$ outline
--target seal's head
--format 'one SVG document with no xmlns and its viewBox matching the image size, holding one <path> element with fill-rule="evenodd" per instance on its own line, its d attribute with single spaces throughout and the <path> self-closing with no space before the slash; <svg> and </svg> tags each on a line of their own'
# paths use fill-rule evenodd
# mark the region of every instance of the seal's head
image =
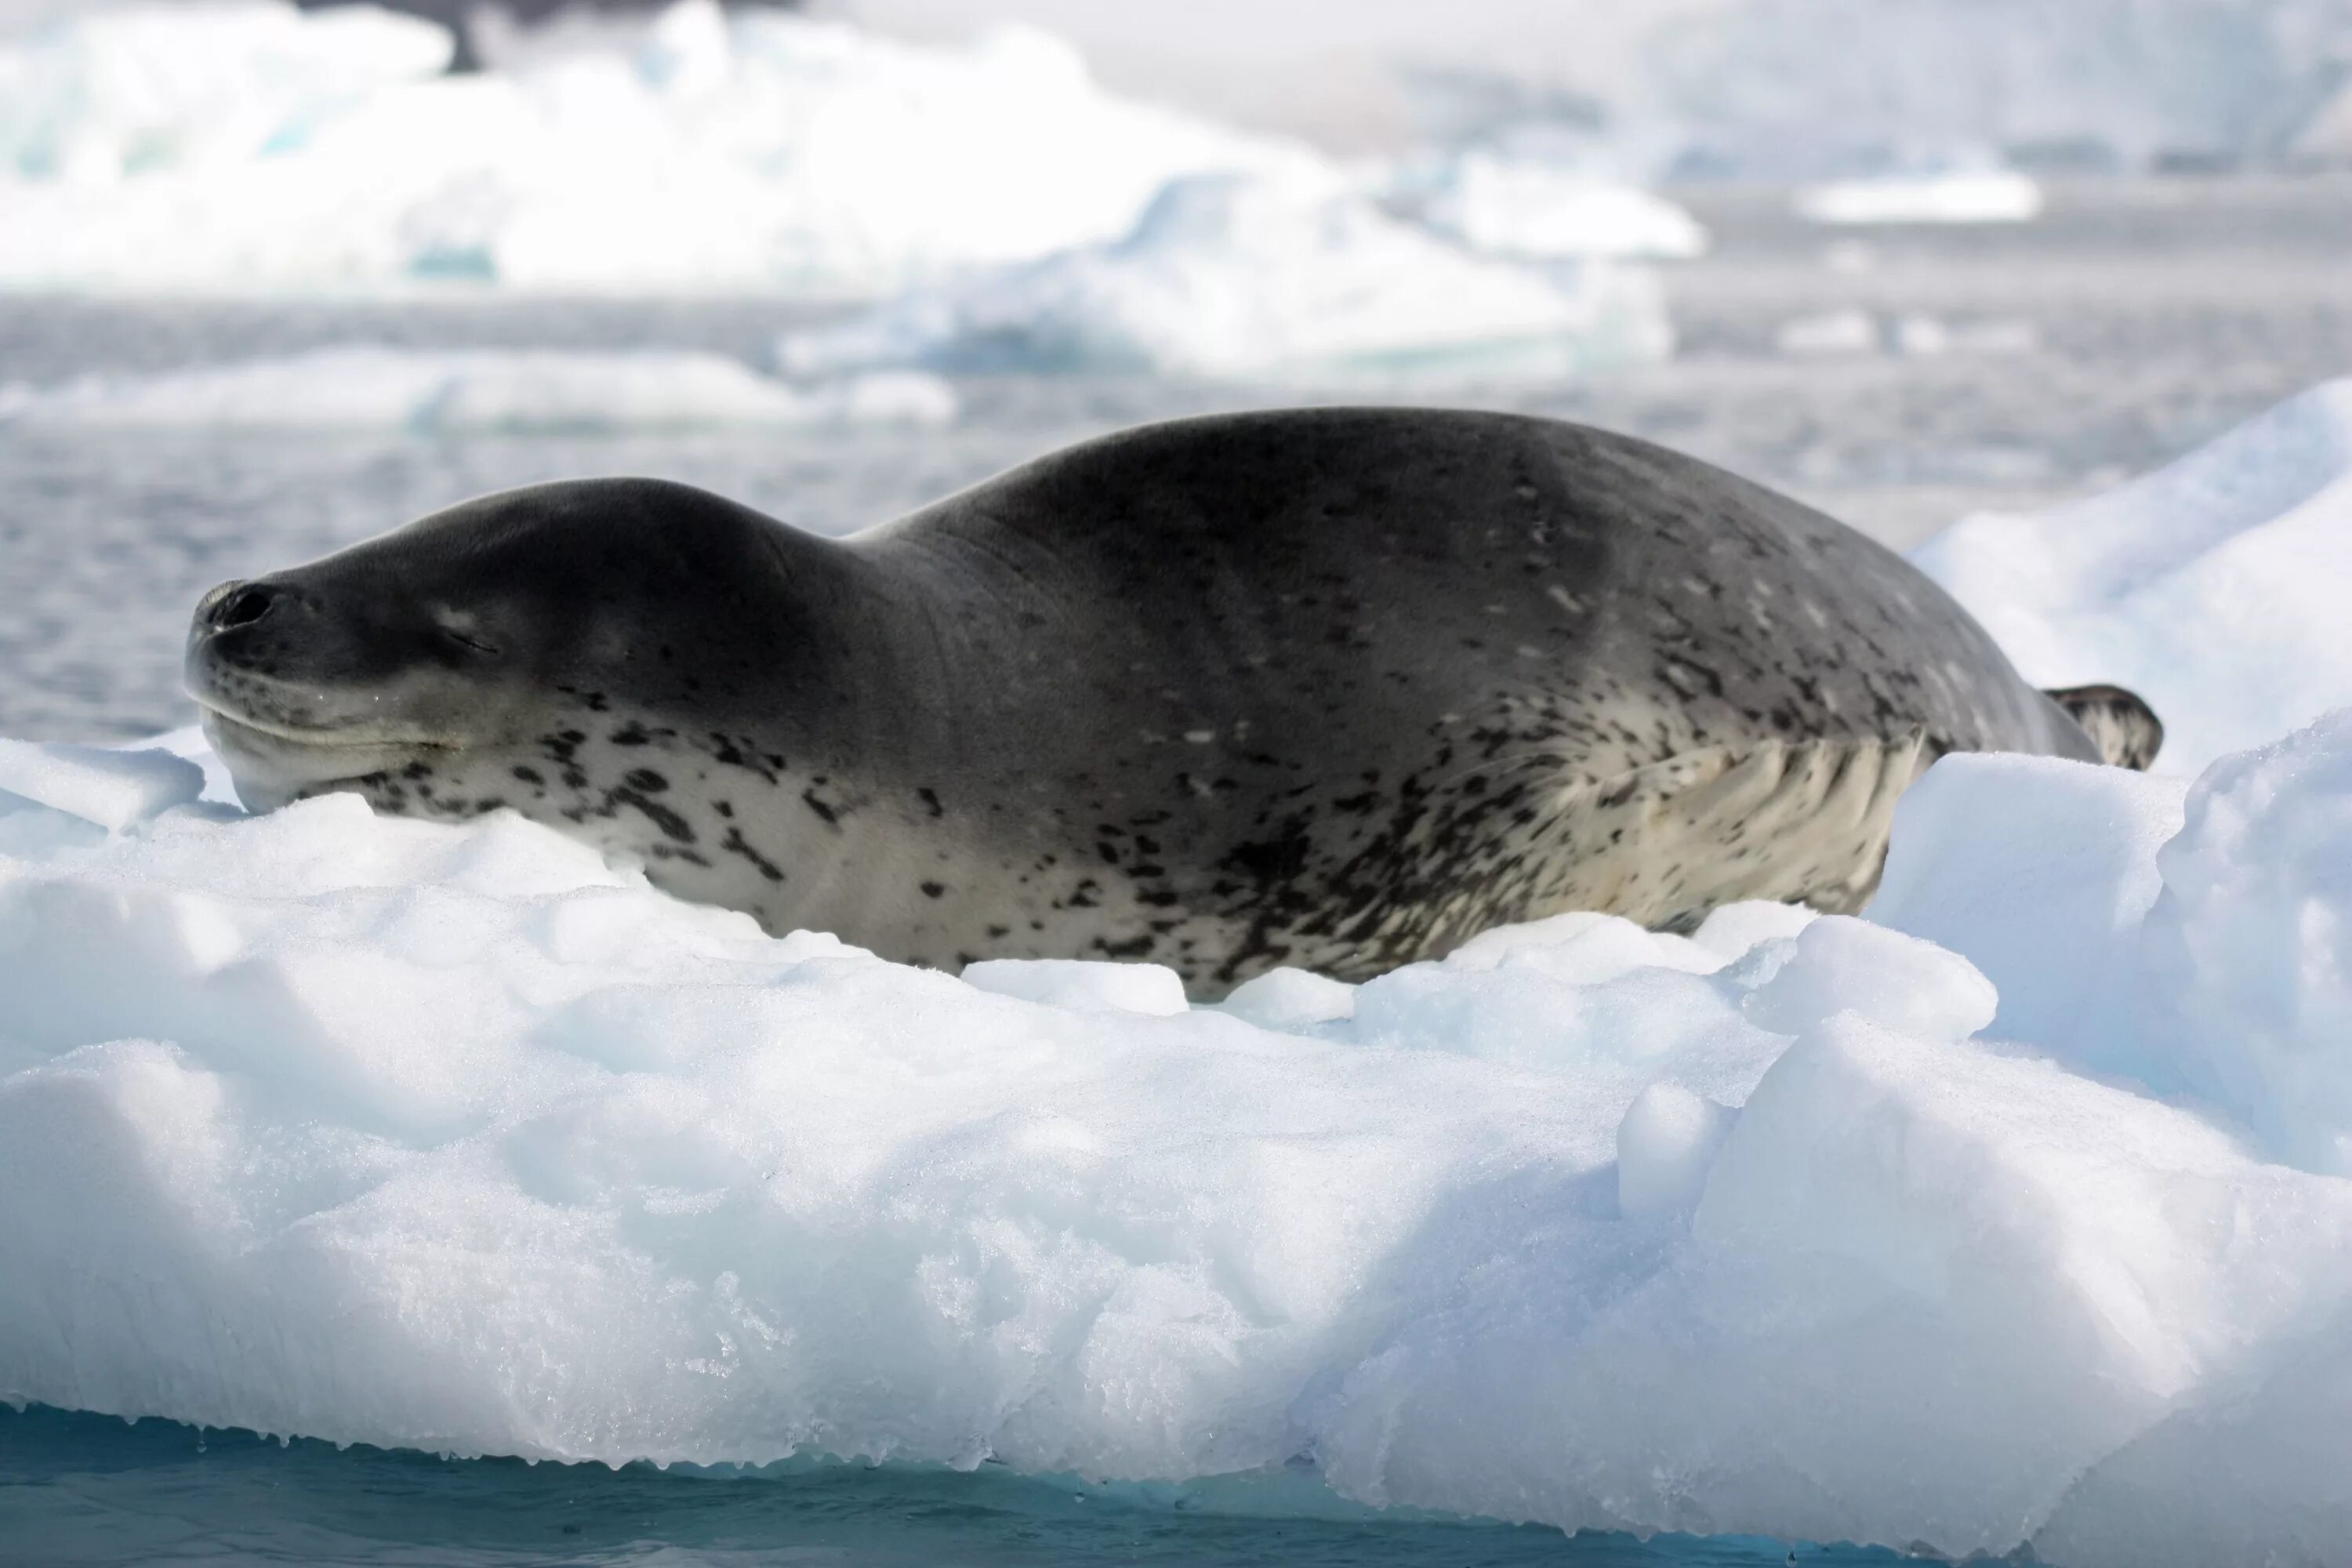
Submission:
<svg viewBox="0 0 2352 1568">
<path fill-rule="evenodd" d="M 535 486 L 468 501 L 309 564 L 214 588 L 194 610 L 184 669 L 208 737 L 255 810 L 333 789 L 355 789 L 394 809 L 462 816 L 509 802 L 524 784 L 563 766 L 571 747 L 625 721 L 689 725 L 724 703 L 727 671 L 790 658 L 796 618 L 773 614 L 785 530 L 756 512 L 685 485 L 609 479 Z"/>
</svg>

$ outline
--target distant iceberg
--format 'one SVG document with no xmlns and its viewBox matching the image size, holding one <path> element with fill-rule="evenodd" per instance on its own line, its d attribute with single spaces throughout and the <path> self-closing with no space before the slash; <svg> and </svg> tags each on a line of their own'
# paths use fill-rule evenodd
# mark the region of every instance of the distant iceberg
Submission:
<svg viewBox="0 0 2352 1568">
<path fill-rule="evenodd" d="M 2352 60 L 2352 6 L 2342 0 L 1734 0 L 1722 4 L 1661 5 L 1644 35 L 1640 67 L 1624 84 L 1597 83 L 1625 120 L 1650 122 L 1690 172 L 1817 180 L 1894 163 L 1919 146 L 1980 146 L 2037 167 L 2137 173 L 2177 162 L 2219 168 L 2280 162 L 2315 122 Z"/>
<path fill-rule="evenodd" d="M 1706 253 L 1707 232 L 1685 209 L 1654 193 L 1548 161 L 1474 150 L 1449 161 L 1433 181 L 1421 216 L 1432 227 L 1480 252 L 1525 258 L 1598 257 L 1687 258 Z"/>
<path fill-rule="evenodd" d="M 2040 336 L 2032 321 L 2011 318 L 1988 318 L 1954 321 L 1916 310 L 1883 319 L 1865 309 L 1847 308 L 1791 318 L 1775 331 L 1775 346 L 1780 353 L 1792 357 L 1852 356 L 1891 352 L 1911 357 L 1934 357 L 1950 354 L 2010 354 L 2033 353 L 2040 345 Z"/>
<path fill-rule="evenodd" d="M 1802 216 L 1823 224 L 1855 225 L 1909 223 L 2007 223 L 2029 221 L 2040 216 L 2044 201 L 2039 184 L 2022 174 L 1999 167 L 1901 173 L 1824 183 L 1800 188 L 1794 198 L 1795 210 Z"/>
<path fill-rule="evenodd" d="M 1672 352 L 1672 331 L 1656 279 L 1644 269 L 1598 263 L 1542 270 L 1472 254 L 1380 212 L 1370 201 L 1330 180 L 1295 174 L 1270 177 L 1212 174 L 1173 181 L 1126 237 L 911 290 L 859 320 L 787 334 L 779 346 L 780 363 L 799 374 L 894 364 L 961 371 L 1120 370 L 1208 379 L 1337 380 L 1438 375 L 1558 375 L 1655 360 Z"/>
<path fill-rule="evenodd" d="M 363 6 L 304 13 L 277 0 L 221 1 L 84 15 L 0 45 L 0 287 L 99 290 L 369 289 L 465 282 L 543 291 L 745 292 L 866 297 L 961 267 L 1017 259 L 1123 235 L 1166 181 L 1181 174 L 1314 163 L 1308 152 L 1103 93 L 1068 47 L 1039 32 L 1006 28 L 961 48 L 918 47 L 786 13 L 682 0 L 611 46 L 522 58 L 510 72 L 442 76 L 451 39 L 436 26 Z"/>
<path fill-rule="evenodd" d="M 0 425 L 81 428 L 401 429 L 440 434 L 858 424 L 944 425 L 958 416 L 958 395 L 942 379 L 919 372 L 880 372 L 801 387 L 788 384 L 720 354 L 678 351 L 428 350 L 348 344 L 295 354 L 142 375 L 87 377 L 58 387 L 0 386 Z"/>
</svg>

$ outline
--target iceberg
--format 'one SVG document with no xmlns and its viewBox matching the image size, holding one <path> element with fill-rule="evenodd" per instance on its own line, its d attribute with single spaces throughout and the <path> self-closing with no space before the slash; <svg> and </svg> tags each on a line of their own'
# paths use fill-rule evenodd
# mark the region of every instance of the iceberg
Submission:
<svg viewBox="0 0 2352 1568">
<path fill-rule="evenodd" d="M 1672 330 L 1655 277 L 1643 269 L 1599 261 L 1544 271 L 1472 254 L 1389 216 L 1336 182 L 1312 172 L 1271 176 L 1210 174 L 1172 181 L 1125 237 L 912 289 L 856 320 L 786 334 L 778 346 L 779 363 L 795 374 L 892 365 L 973 372 L 1099 370 L 1220 380 L 1338 381 L 1406 377 L 1562 374 L 1654 361 L 1672 352 Z"/>
<path fill-rule="evenodd" d="M 2291 159 L 2297 136 L 2312 136 L 2352 54 L 2352 12 L 2339 0 L 2277 0 L 2233 5 L 2200 0 L 1735 0 L 1657 6 L 1644 33 L 1639 68 L 1599 88 L 1627 124 L 1653 125 L 1689 169 L 1796 180 L 1833 178 L 1904 164 L 1923 149 L 1979 148 L 2047 167 L 2090 172 L 2152 170 L 2174 162 L 2224 168 Z"/>
<path fill-rule="evenodd" d="M 2050 688 L 2110 680 L 2139 691 L 2168 726 L 2158 768 L 2194 774 L 2222 754 L 2260 744 L 2352 700 L 2352 626 L 2340 612 L 2339 589 L 2352 567 L 2352 380 L 2315 387 L 2162 469 L 2110 491 L 2027 514 L 1986 513 L 1963 520 L 1917 548 L 1912 558 L 1986 626 L 2028 679 Z"/>
<path fill-rule="evenodd" d="M 84 7 L 79 16 L 64 12 L 18 39 L 0 39 L 0 176 L 86 187 L 108 185 L 163 168 L 233 164 L 288 151 L 309 128 L 373 94 L 439 75 L 450 63 L 455 43 L 443 27 L 368 4 L 308 15 L 271 0 L 197 0 L 190 5 Z"/>
<path fill-rule="evenodd" d="M 919 372 L 877 372 L 804 387 L 790 385 L 721 354 L 688 351 L 425 350 L 357 344 L 138 376 L 88 377 L 53 388 L 0 385 L 0 426 L 87 429 L 388 429 L 438 434 L 894 424 L 937 426 L 953 423 L 959 410 L 956 391 L 940 377 Z"/>
<path fill-rule="evenodd" d="M 1313 153 L 1104 93 L 1069 47 L 1034 30 L 1001 29 L 958 48 L 898 44 L 835 21 L 687 0 L 591 47 L 527 54 L 507 70 L 443 76 L 451 41 L 437 26 L 362 6 L 301 13 L 281 0 L 213 0 L 72 16 L 0 45 L 0 287 L 195 293 L 497 286 L 543 292 L 730 292 L 865 298 L 965 266 L 1017 259 L 1122 235 L 1166 181 L 1181 174 L 1313 163 Z"/>
</svg>

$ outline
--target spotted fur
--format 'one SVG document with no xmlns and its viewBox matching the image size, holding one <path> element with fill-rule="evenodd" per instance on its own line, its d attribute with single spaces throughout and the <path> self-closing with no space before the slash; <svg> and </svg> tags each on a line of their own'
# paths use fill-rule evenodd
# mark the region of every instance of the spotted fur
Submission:
<svg viewBox="0 0 2352 1568">
<path fill-rule="evenodd" d="M 641 479 L 540 486 L 470 502 L 320 562 L 208 595 L 190 636 L 189 681 L 241 786 L 257 804 L 354 787 L 386 810 L 457 818 L 508 806 L 635 858 L 679 895 L 747 910 L 772 931 L 818 926 L 905 961 L 951 966 L 982 955 L 1142 959 L 1171 964 L 1203 996 L 1286 963 L 1355 979 L 1447 950 L 1486 926 L 1582 908 L 1681 928 L 1727 900 L 1764 896 L 1853 909 L 1874 884 L 1895 800 L 1926 763 L 1948 750 L 2018 750 L 2097 760 L 2084 726 L 2021 680 L 1977 624 L 1900 558 L 1797 503 L 1658 447 L 1566 424 L 1500 415 L 1334 408 L 1223 416 L 1145 427 L 1065 450 L 846 542 L 815 539 L 704 492 Z"/>
</svg>

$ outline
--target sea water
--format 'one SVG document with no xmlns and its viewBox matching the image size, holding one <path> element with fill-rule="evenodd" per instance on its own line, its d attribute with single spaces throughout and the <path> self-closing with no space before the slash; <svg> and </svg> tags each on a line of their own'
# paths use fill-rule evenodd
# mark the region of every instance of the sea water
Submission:
<svg viewBox="0 0 2352 1568">
<path fill-rule="evenodd" d="M 1581 1532 L 1366 1510 L 1330 1495 L 1307 1471 L 1181 1487 L 1117 1485 L 1005 1472 L 814 1461 L 754 1468 L 528 1464 L 260 1437 L 150 1419 L 137 1423 L 38 1407 L 0 1414 L 0 1561 L 56 1565 L 238 1563 L 491 1568 L 510 1564 L 852 1564 L 1045 1568 L 1113 1562 L 1206 1568 L 1732 1568 L 1795 1563 L 1823 1568 L 1904 1562 L 1885 1549 L 1795 1546 L 1759 1539 Z"/>
</svg>

